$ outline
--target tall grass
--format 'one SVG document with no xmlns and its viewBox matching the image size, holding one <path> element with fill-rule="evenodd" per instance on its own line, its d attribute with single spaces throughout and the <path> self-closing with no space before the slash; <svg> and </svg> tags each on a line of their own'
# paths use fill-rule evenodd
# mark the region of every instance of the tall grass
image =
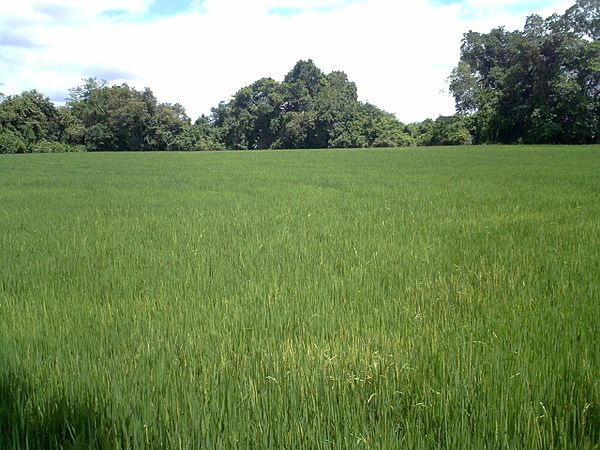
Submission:
<svg viewBox="0 0 600 450">
<path fill-rule="evenodd" d="M 246 449 L 453 448 L 600 448 L 600 147 L 489 147 L 483 148 L 187 154 L 90 154 L 3 156 L 0 161 L 0 448 L 170 448 Z"/>
</svg>

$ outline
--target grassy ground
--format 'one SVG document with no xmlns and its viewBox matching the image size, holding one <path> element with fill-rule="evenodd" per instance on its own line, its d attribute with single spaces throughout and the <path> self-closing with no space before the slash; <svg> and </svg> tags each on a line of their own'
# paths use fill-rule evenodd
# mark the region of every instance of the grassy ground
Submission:
<svg viewBox="0 0 600 450">
<path fill-rule="evenodd" d="M 600 147 L 487 147 L 478 148 L 336 151 L 252 152 L 205 154 L 73 154 L 1 156 L 0 165 L 0 448 L 259 448 L 263 449 L 440 448 L 600 448 Z"/>
</svg>

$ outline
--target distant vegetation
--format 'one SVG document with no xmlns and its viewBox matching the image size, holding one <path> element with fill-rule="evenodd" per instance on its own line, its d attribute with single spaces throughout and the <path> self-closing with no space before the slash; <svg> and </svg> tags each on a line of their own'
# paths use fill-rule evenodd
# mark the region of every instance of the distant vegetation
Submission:
<svg viewBox="0 0 600 450">
<path fill-rule="evenodd" d="M 546 19 L 536 15 L 528 17 L 523 31 L 509 32 L 499 27 L 486 34 L 470 32 L 463 37 L 460 61 L 450 77 L 450 88 L 454 95 L 458 112 L 466 118 L 475 143 L 571 143 L 576 144 L 600 142 L 600 40 L 600 2 L 596 0 L 580 0 L 563 15 L 553 15 Z"/>
<path fill-rule="evenodd" d="M 216 106 L 209 116 L 203 116 L 192 122 L 180 104 L 159 103 L 149 88 L 139 91 L 127 85 L 109 86 L 102 80 L 87 79 L 82 86 L 71 89 L 65 106 L 57 107 L 44 95 L 35 91 L 4 97 L 0 105 L 0 153 L 83 151 L 267 149 L 274 148 L 391 147 L 418 145 L 442 145 L 506 143 L 599 143 L 600 138 L 600 7 L 597 0 L 579 0 L 563 14 L 544 19 L 535 15 L 529 17 L 523 30 L 509 32 L 500 27 L 484 34 L 470 31 L 463 36 L 460 61 L 449 78 L 450 91 L 455 96 L 457 115 L 407 125 L 373 105 L 358 101 L 356 86 L 342 70 L 324 74 L 311 60 L 299 61 L 281 82 L 266 77 L 240 89 L 231 99 Z"/>
</svg>

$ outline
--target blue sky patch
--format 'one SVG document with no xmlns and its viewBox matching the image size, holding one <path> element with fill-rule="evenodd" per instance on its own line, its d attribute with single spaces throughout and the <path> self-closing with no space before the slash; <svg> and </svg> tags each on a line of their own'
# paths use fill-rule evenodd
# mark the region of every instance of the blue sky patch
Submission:
<svg viewBox="0 0 600 450">
<path fill-rule="evenodd" d="M 345 8 L 355 3 L 364 2 L 367 0 L 340 0 L 334 3 L 308 6 L 299 6 L 303 3 L 300 0 L 296 6 L 289 6 L 273 7 L 267 10 L 268 15 L 277 15 L 285 17 L 290 17 L 307 12 L 328 13 Z"/>
<path fill-rule="evenodd" d="M 148 11 L 148 15 L 151 17 L 157 17 L 173 16 L 187 11 L 191 9 L 192 5 L 192 0 L 155 0 L 151 5 Z"/>
<path fill-rule="evenodd" d="M 552 0 L 531 0 L 527 2 L 515 2 L 512 4 L 504 5 L 500 5 L 495 8 L 503 10 L 513 13 L 518 14 L 523 13 L 527 13 L 533 10 L 552 6 L 553 3 L 556 3 Z M 466 2 L 463 0 L 429 0 L 430 4 L 437 6 L 446 5 L 457 4 L 461 4 Z"/>
<path fill-rule="evenodd" d="M 430 0 L 430 4 L 438 6 L 439 5 L 447 5 L 459 3 L 463 3 L 462 2 L 461 0 Z"/>
<path fill-rule="evenodd" d="M 124 9 L 112 9 L 103 11 L 99 16 L 119 22 L 141 23 L 148 22 L 161 17 L 171 17 L 191 11 L 195 4 L 201 4 L 201 2 L 190 0 L 156 0 L 149 6 L 148 10 L 142 13 L 137 13 Z"/>
</svg>

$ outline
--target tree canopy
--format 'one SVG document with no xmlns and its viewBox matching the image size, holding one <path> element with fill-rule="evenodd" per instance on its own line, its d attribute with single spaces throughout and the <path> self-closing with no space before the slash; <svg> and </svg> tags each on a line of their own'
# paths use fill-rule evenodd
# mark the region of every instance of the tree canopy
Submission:
<svg viewBox="0 0 600 450">
<path fill-rule="evenodd" d="M 341 70 L 325 74 L 310 60 L 298 62 L 281 83 L 269 78 L 263 78 L 239 90 L 229 102 L 223 102 L 212 110 L 211 120 L 227 148 L 240 149 L 292 148 L 358 147 L 408 145 L 412 142 L 404 124 L 396 120 L 394 116 L 371 105 L 358 101 L 356 85 Z"/>
<path fill-rule="evenodd" d="M 227 102 L 222 102 L 212 110 L 210 116 L 201 116 L 193 124 L 180 104 L 159 103 L 149 88 L 139 91 L 127 85 L 108 86 L 106 82 L 92 78 L 84 80 L 83 84 L 69 90 L 69 95 L 64 106 L 56 108 L 48 98 L 34 91 L 8 97 L 0 104 L 0 152 L 63 151 L 67 148 L 95 151 L 202 150 L 239 149 L 355 147 L 412 145 L 414 141 L 407 127 L 390 114 L 372 105 L 358 101 L 356 85 L 341 70 L 325 74 L 310 60 L 298 62 L 281 83 L 270 78 L 263 78 L 241 89 Z M 47 143 L 62 143 L 63 147 Z"/>
<path fill-rule="evenodd" d="M 553 15 L 545 19 L 537 15 L 529 16 L 523 30 L 510 32 L 498 27 L 487 33 L 468 32 L 464 35 L 459 63 L 450 76 L 450 89 L 454 96 L 458 113 L 469 116 L 476 143 L 589 143 L 600 142 L 600 24 L 600 3 L 596 0 L 579 0 L 562 15 Z"/>
</svg>

